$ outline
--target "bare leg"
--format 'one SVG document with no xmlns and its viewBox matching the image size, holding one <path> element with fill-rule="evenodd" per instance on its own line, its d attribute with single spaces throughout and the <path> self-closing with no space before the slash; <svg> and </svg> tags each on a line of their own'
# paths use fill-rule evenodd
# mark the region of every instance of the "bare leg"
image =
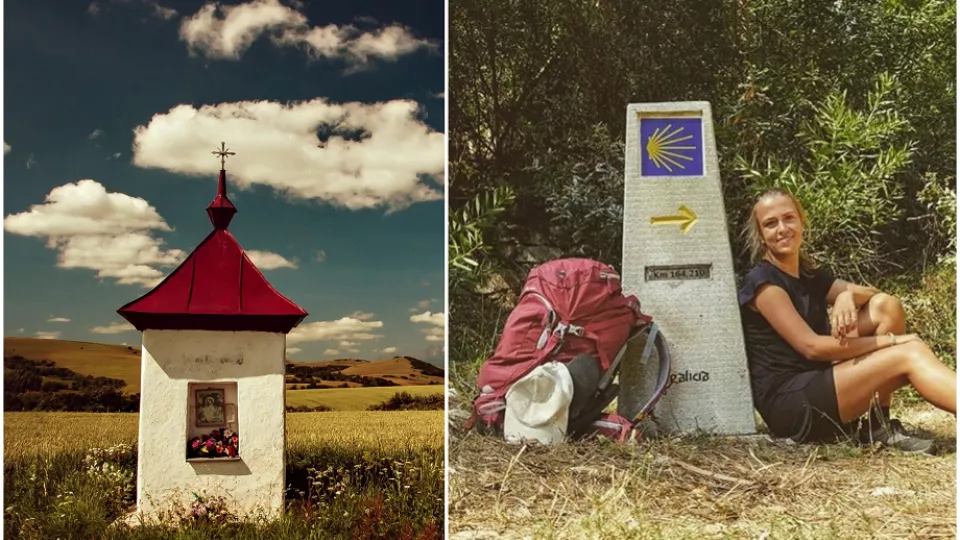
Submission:
<svg viewBox="0 0 960 540">
<path fill-rule="evenodd" d="M 868 411 L 875 393 L 888 394 L 908 383 L 915 387 L 922 397 L 935 406 L 956 415 L 956 373 L 939 361 L 927 345 L 917 340 L 883 349 L 859 358 L 839 363 L 833 366 L 840 420 L 844 422 L 851 422 Z"/>
<path fill-rule="evenodd" d="M 859 311 L 856 334 L 848 337 L 880 335 L 890 333 L 901 335 L 905 333 L 905 316 L 901 302 L 897 297 L 883 293 L 875 294 Z M 888 389 L 882 389 L 877 391 L 877 407 L 890 407 L 893 392 L 905 384 Z"/>
</svg>

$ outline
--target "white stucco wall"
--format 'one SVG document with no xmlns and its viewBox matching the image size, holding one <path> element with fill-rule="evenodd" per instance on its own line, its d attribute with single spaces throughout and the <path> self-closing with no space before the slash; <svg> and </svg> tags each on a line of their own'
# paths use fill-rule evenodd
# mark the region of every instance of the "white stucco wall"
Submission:
<svg viewBox="0 0 960 540">
<path fill-rule="evenodd" d="M 158 518 L 172 506 L 189 507 L 193 492 L 225 497 L 232 511 L 240 515 L 274 517 L 282 513 L 284 502 L 285 472 L 284 357 L 286 336 L 280 333 L 148 330 L 143 333 L 137 493 L 138 511 L 145 519 Z M 234 461 L 187 462 L 185 449 L 189 434 L 198 432 L 188 414 L 196 383 L 213 383 L 234 381 L 237 385 L 236 408 L 241 460 Z M 198 430 L 208 432 L 212 427 Z"/>
</svg>

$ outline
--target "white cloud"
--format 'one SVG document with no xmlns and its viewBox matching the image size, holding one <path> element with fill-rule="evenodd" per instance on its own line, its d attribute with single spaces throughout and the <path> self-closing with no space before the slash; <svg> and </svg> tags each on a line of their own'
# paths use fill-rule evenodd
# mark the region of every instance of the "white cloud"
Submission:
<svg viewBox="0 0 960 540">
<path fill-rule="evenodd" d="M 392 60 L 422 48 L 438 50 L 437 44 L 413 36 L 407 28 L 395 24 L 371 31 L 364 31 L 352 25 L 338 26 L 333 24 L 322 27 L 311 27 L 305 15 L 293 8 L 283 5 L 277 0 L 253 0 L 230 7 L 211 3 L 203 5 L 197 13 L 183 20 L 180 27 L 180 39 L 186 43 L 191 54 L 202 55 L 212 59 L 238 60 L 256 40 L 265 35 L 276 45 L 297 47 L 306 51 L 311 58 L 335 58 L 347 61 L 354 70 L 365 65 L 373 58 Z"/>
<path fill-rule="evenodd" d="M 105 326 L 97 326 L 91 329 L 91 332 L 97 334 L 117 334 L 135 330 L 137 329 L 125 321 L 115 323 Z"/>
<path fill-rule="evenodd" d="M 245 252 L 250 258 L 256 267 L 261 270 L 270 270 L 282 268 L 291 268 L 296 269 L 297 265 L 295 262 L 288 260 L 280 255 L 272 252 L 255 250 L 250 250 Z"/>
<path fill-rule="evenodd" d="M 373 334 L 376 330 L 383 327 L 382 321 L 366 321 L 349 317 L 345 317 L 334 321 L 319 321 L 300 325 L 288 334 L 287 343 L 292 344 L 315 341 L 364 341 L 380 339 L 383 335 Z"/>
<path fill-rule="evenodd" d="M 361 350 L 353 348 L 351 349 L 347 349 L 346 352 L 348 353 L 355 354 L 359 354 Z"/>
<path fill-rule="evenodd" d="M 48 331 L 50 332 L 43 331 L 39 331 L 35 333 L 36 337 L 40 339 L 47 339 L 52 340 L 60 338 L 61 332 L 59 331 Z"/>
<path fill-rule="evenodd" d="M 32 167 L 38 163 L 35 158 L 33 153 L 30 153 L 27 160 L 25 164 L 27 169 L 32 169 Z"/>
<path fill-rule="evenodd" d="M 417 323 L 428 323 L 443 328 L 445 325 L 445 316 L 444 312 L 432 313 L 428 311 L 421 314 L 410 316 L 410 321 Z"/>
<path fill-rule="evenodd" d="M 58 317 L 54 317 L 49 319 L 48 318 L 47 322 L 61 322 L 65 323 L 66 322 L 70 322 L 70 318 Z"/>
<path fill-rule="evenodd" d="M 434 97 L 438 99 L 443 100 L 445 99 L 445 92 L 440 92 L 436 94 L 434 94 Z"/>
<path fill-rule="evenodd" d="M 5 155 L 11 151 L 12 147 L 4 141 L 3 151 Z"/>
<path fill-rule="evenodd" d="M 147 125 L 135 127 L 133 163 L 137 166 L 208 178 L 211 170 L 209 140 L 219 141 L 224 133 L 230 133 L 232 150 L 238 152 L 231 161 L 229 174 L 232 185 L 244 188 L 257 184 L 269 186 L 291 197 L 321 201 L 352 210 L 381 207 L 398 210 L 417 202 L 441 200 L 444 192 L 435 184 L 443 182 L 445 137 L 416 118 L 420 107 L 413 101 L 399 100 L 377 103 L 332 103 L 320 98 L 309 101 L 287 104 L 265 101 L 251 101 L 202 106 L 180 105 L 153 117 Z M 333 132 L 319 148 L 318 129 Z"/>
<path fill-rule="evenodd" d="M 292 347 L 286 349 L 286 353 L 288 356 L 291 355 L 295 354 L 302 351 L 302 349 L 294 347 Z"/>
<path fill-rule="evenodd" d="M 339 347 L 344 348 L 350 348 L 354 347 L 358 345 L 358 343 L 354 342 L 346 341 L 342 341 L 339 343 Z"/>
<path fill-rule="evenodd" d="M 364 321 L 372 319 L 375 315 L 372 313 L 367 313 L 359 311 L 355 311 L 347 316 L 359 320 Z"/>
<path fill-rule="evenodd" d="M 380 352 L 386 354 L 392 354 L 397 352 L 397 348 L 392 346 L 390 347 L 386 347 L 379 351 Z"/>
<path fill-rule="evenodd" d="M 178 265 L 188 254 L 178 249 L 163 249 L 163 241 L 150 235 L 155 231 L 168 231 L 172 230 L 152 206 L 147 201 L 120 193 L 108 193 L 102 185 L 93 180 L 87 179 L 54 188 L 46 197 L 44 204 L 33 205 L 28 211 L 7 216 L 4 220 L 4 229 L 13 234 L 46 238 L 47 247 L 59 251 L 57 266 L 61 268 L 82 268 L 96 271 L 98 278 L 111 278 L 122 284 L 138 284 L 145 287 L 155 286 L 165 276 L 157 267 L 168 267 Z"/>
<path fill-rule="evenodd" d="M 100 11 L 100 5 L 95 1 L 88 6 L 88 12 L 93 15 L 97 15 Z"/>
<path fill-rule="evenodd" d="M 16 331 L 19 333 L 23 333 L 25 330 L 25 328 L 20 328 Z"/>
<path fill-rule="evenodd" d="M 103 135 L 103 130 L 102 130 L 98 128 L 92 132 L 88 135 L 88 139 L 92 140 L 98 138 Z"/>
<path fill-rule="evenodd" d="M 117 153 L 113 153 L 111 157 L 114 159 L 118 159 L 122 154 L 121 152 L 115 152 Z"/>
<path fill-rule="evenodd" d="M 316 255 L 316 261 L 319 262 L 323 262 L 325 261 L 327 256 L 324 250 L 318 250 L 318 251 Z"/>
<path fill-rule="evenodd" d="M 336 355 L 340 354 L 340 351 L 336 349 L 327 349 L 322 353 L 326 356 L 332 355 Z"/>
<path fill-rule="evenodd" d="M 445 313 L 442 312 L 434 313 L 428 311 L 421 314 L 411 316 L 410 321 L 416 323 L 424 323 L 432 326 L 422 331 L 426 336 L 426 341 L 444 341 Z"/>
</svg>

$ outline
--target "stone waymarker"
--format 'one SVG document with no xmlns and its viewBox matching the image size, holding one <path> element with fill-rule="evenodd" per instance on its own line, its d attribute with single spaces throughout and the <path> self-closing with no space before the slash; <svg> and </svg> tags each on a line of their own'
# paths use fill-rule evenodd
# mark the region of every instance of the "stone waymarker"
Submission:
<svg viewBox="0 0 960 540">
<path fill-rule="evenodd" d="M 237 516 L 275 518 L 282 514 L 285 497 L 285 337 L 308 313 L 275 290 L 265 279 L 227 228 L 237 211 L 227 196 L 224 159 L 233 153 L 222 147 L 218 194 L 207 210 L 214 229 L 180 265 L 152 291 L 119 309 L 119 313 L 143 334 L 141 391 L 138 446 L 137 509 L 129 521 L 161 519 L 166 512 L 189 508 L 194 493 L 209 497 L 223 497 L 228 510 Z"/>
<path fill-rule="evenodd" d="M 625 293 L 638 295 L 644 312 L 653 316 L 668 343 L 673 365 L 672 383 L 654 411 L 662 430 L 685 433 L 700 429 L 717 434 L 750 434 L 756 431 L 730 245 L 722 195 L 710 104 L 705 102 L 678 102 L 674 103 L 630 104 L 627 109 L 624 216 L 622 276 Z M 638 364 L 643 343 L 631 346 L 620 374 L 621 392 L 619 400 L 619 414 L 632 418 L 653 391 L 657 373 L 655 357 L 644 366 Z"/>
</svg>

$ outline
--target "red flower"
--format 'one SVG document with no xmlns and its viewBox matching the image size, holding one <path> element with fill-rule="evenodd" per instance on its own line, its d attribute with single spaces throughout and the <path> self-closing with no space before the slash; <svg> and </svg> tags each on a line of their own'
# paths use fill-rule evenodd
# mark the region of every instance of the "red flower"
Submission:
<svg viewBox="0 0 960 540">
<path fill-rule="evenodd" d="M 227 447 L 227 453 L 229 457 L 235 457 L 237 453 L 236 449 L 232 446 L 228 446 L 230 447 Z"/>
<path fill-rule="evenodd" d="M 197 450 L 200 446 L 201 444 L 200 439 L 196 438 L 194 438 L 191 442 L 190 446 L 193 450 Z"/>
</svg>

